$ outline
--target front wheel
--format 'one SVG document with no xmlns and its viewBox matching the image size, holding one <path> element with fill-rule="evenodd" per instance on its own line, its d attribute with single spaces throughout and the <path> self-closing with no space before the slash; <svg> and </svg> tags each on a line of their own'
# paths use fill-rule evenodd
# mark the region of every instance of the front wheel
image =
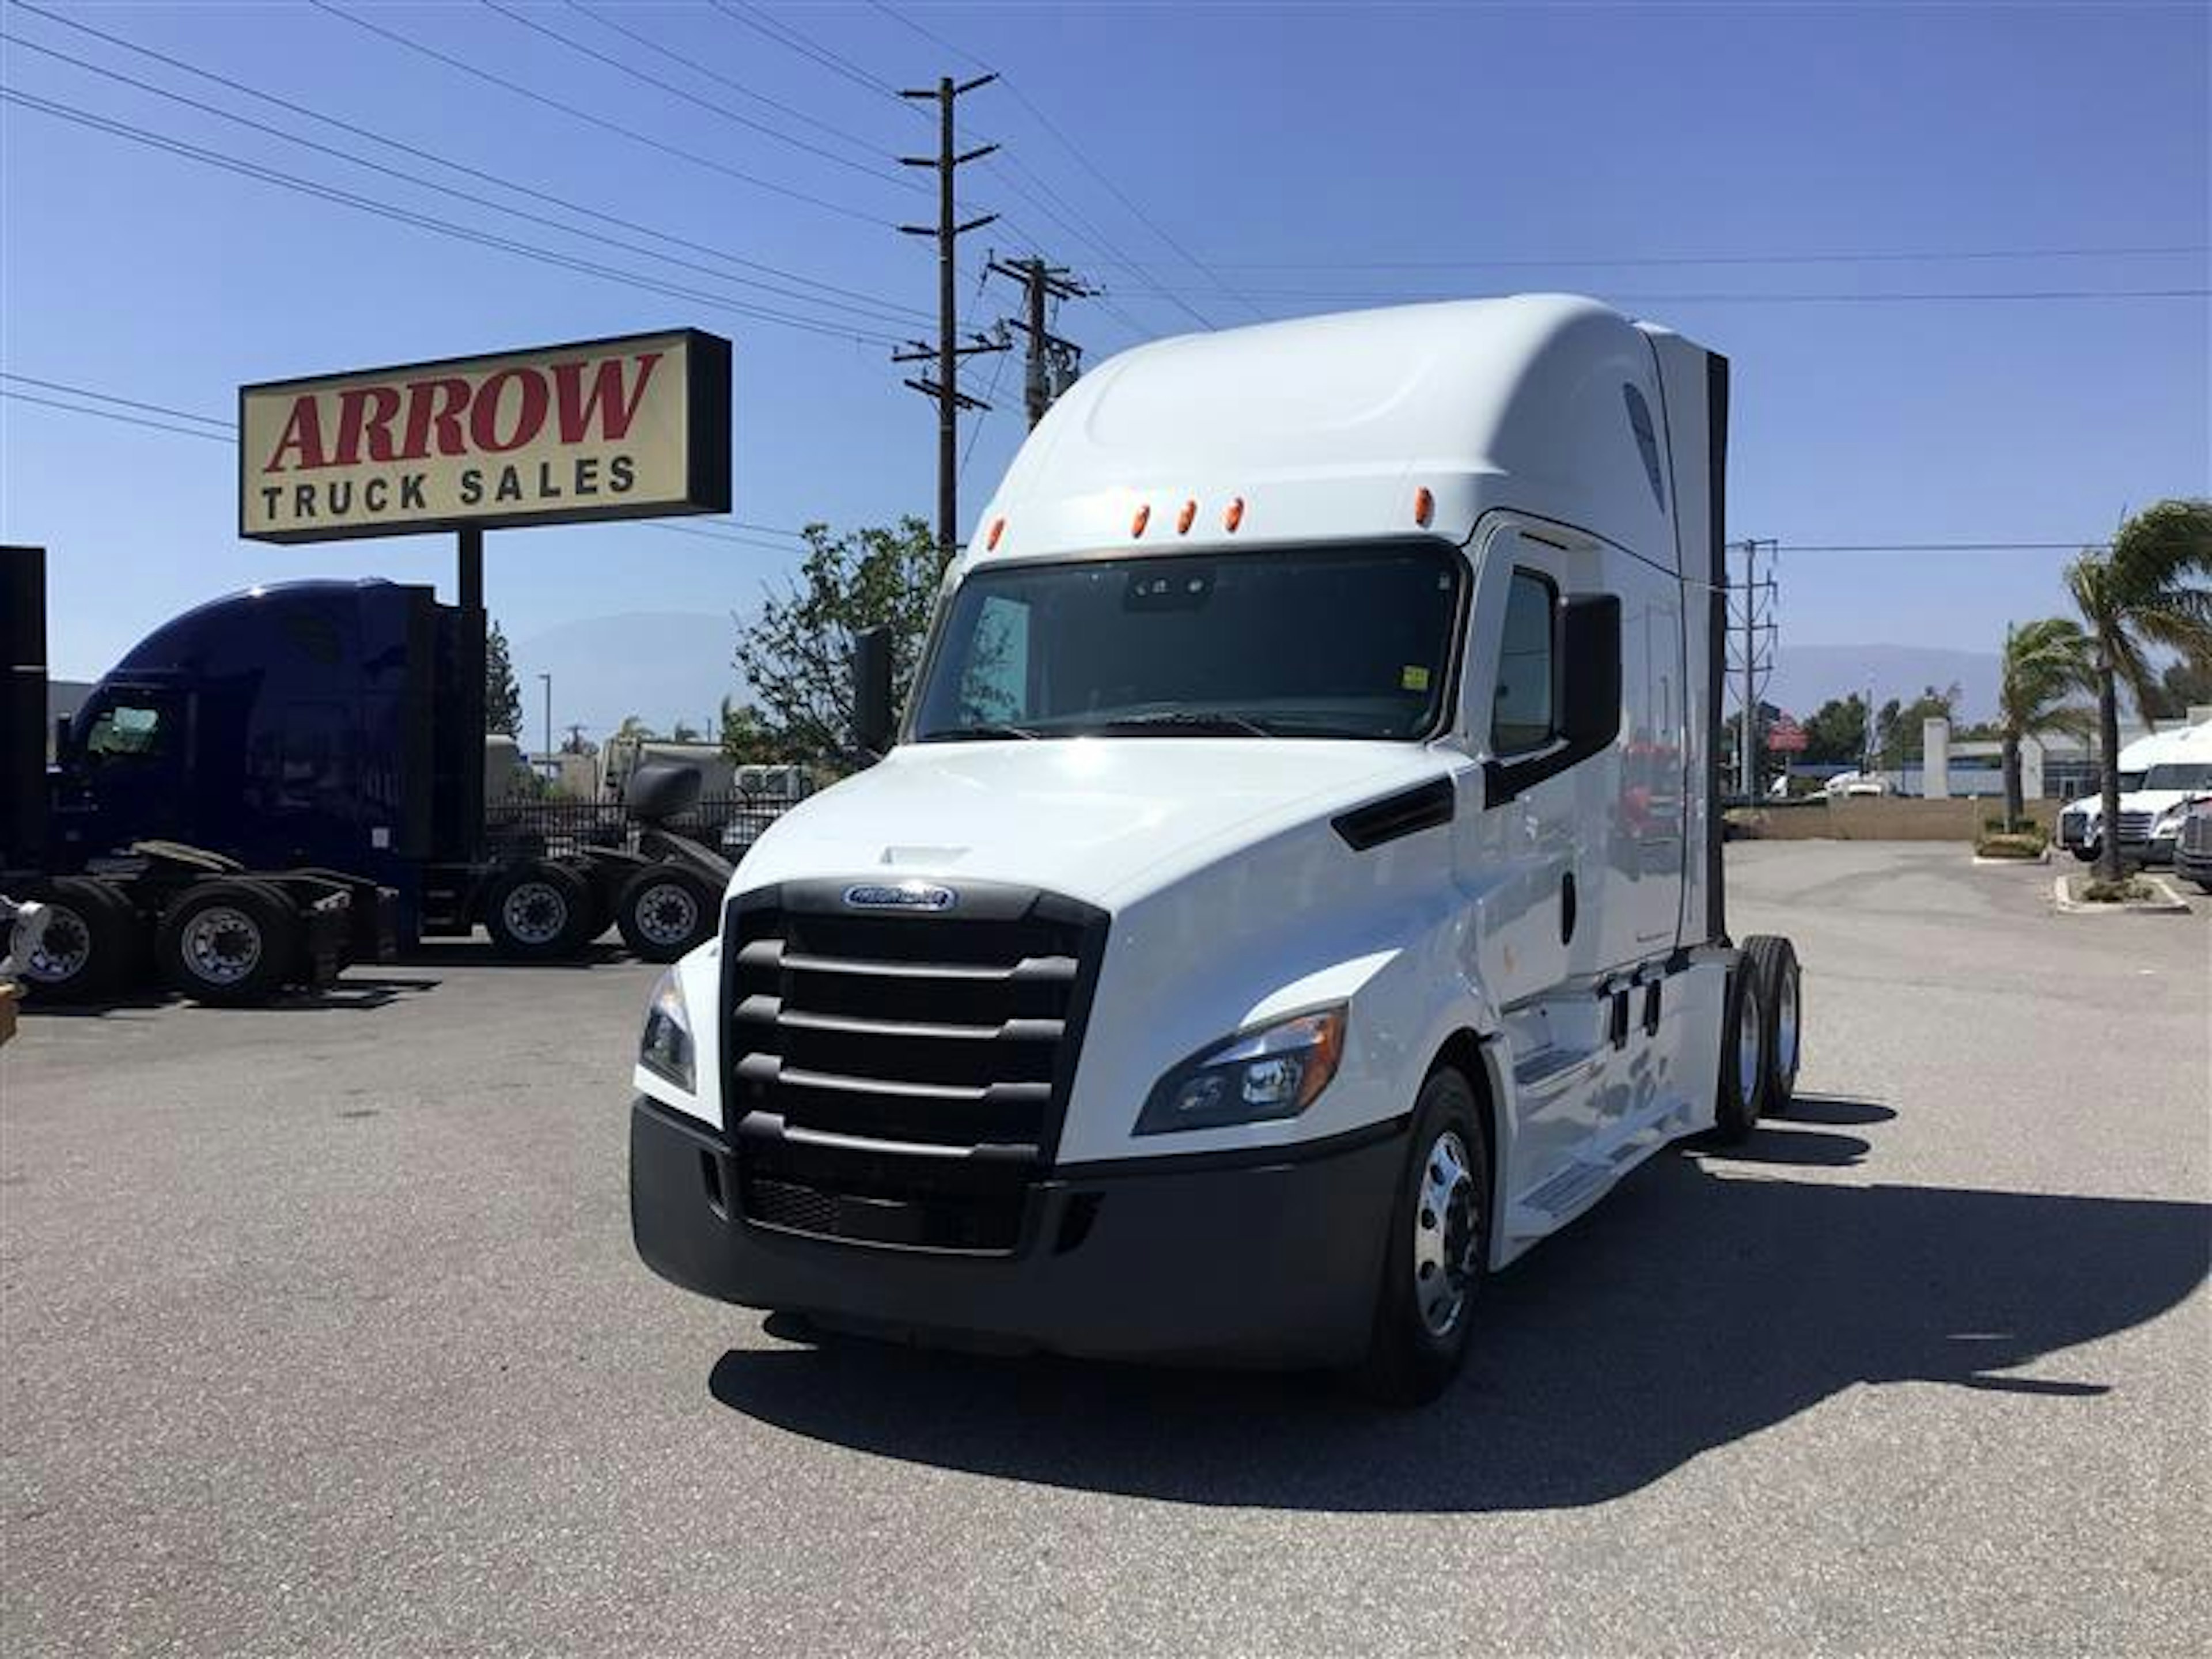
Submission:
<svg viewBox="0 0 2212 1659">
<path fill-rule="evenodd" d="M 2075 859 L 2081 863 L 2094 863 L 2100 855 L 2100 848 L 2095 844 L 2073 847 L 2069 849 Z"/>
<path fill-rule="evenodd" d="M 1407 1407 L 1431 1402 L 1449 1387 L 1465 1362 L 1478 1294 L 1487 1273 L 1491 1182 L 1489 1152 L 1477 1118 L 1478 1103 L 1468 1079 L 1454 1068 L 1432 1073 L 1418 1097 L 1406 1164 L 1391 1211 L 1370 1349 L 1355 1377 L 1360 1390 L 1378 1403 Z"/>
</svg>

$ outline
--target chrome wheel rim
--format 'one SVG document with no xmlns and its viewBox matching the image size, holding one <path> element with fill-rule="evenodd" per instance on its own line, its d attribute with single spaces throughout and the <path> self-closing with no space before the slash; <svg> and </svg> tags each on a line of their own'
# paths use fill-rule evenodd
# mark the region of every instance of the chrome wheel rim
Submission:
<svg viewBox="0 0 2212 1659">
<path fill-rule="evenodd" d="M 535 945 L 550 944 L 558 939 L 568 921 L 568 904 L 562 894 L 550 883 L 534 879 L 517 884 L 506 896 L 501 906 L 501 921 L 510 936 L 521 943 Z"/>
<path fill-rule="evenodd" d="M 182 930 L 181 951 L 195 978 L 206 984 L 232 986 L 245 979 L 260 962 L 263 949 L 260 928 L 248 915 L 234 906 L 213 904 L 195 914 Z"/>
<path fill-rule="evenodd" d="M 93 949 L 89 927 L 78 911 L 62 906 L 50 904 L 41 941 L 29 954 L 25 963 L 26 975 L 35 982 L 59 985 L 80 975 L 89 963 Z"/>
<path fill-rule="evenodd" d="M 1799 976 L 1793 972 L 1783 975 L 1778 992 L 1776 1021 L 1777 1073 L 1784 1079 L 1793 1079 L 1799 1066 Z"/>
<path fill-rule="evenodd" d="M 1740 1099 L 1747 1103 L 1758 1098 L 1761 1054 L 1761 1012 L 1756 984 L 1750 977 L 1751 969 L 1747 962 L 1742 970 L 1746 975 L 1740 1006 L 1737 1050 Z"/>
<path fill-rule="evenodd" d="M 1479 1200 L 1466 1146 L 1455 1130 L 1445 1129 L 1431 1146 L 1421 1172 L 1413 1216 L 1413 1265 L 1414 1301 L 1425 1330 L 1433 1337 L 1449 1336 L 1462 1319 L 1474 1277 L 1480 1237 Z"/>
<path fill-rule="evenodd" d="M 692 936 L 699 922 L 699 905 L 690 890 L 681 883 L 670 882 L 648 888 L 635 908 L 638 932 L 649 942 L 662 946 L 678 945 Z"/>
</svg>

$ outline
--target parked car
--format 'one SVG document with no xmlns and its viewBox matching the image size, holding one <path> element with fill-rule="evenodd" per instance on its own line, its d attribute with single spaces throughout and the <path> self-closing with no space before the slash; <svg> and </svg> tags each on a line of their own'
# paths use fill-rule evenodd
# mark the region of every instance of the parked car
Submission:
<svg viewBox="0 0 2212 1659">
<path fill-rule="evenodd" d="M 1846 772 L 1830 778 L 1824 786 L 1824 793 L 1830 799 L 1850 797 L 1883 797 L 1893 793 L 1893 787 L 1887 779 L 1878 775 L 1858 772 Z"/>
</svg>

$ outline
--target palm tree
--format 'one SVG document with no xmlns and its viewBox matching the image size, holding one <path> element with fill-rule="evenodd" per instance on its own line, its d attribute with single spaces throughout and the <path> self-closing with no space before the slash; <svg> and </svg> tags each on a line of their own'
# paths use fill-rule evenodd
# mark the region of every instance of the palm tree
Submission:
<svg viewBox="0 0 2212 1659">
<path fill-rule="evenodd" d="M 2003 646 L 1998 698 L 1998 724 L 2002 738 L 2005 820 L 2008 830 L 2020 822 L 2025 813 L 2020 747 L 2024 739 L 2053 729 L 2086 733 L 2092 721 L 2091 710 L 2067 702 L 2071 693 L 2091 687 L 2087 641 L 2080 625 L 2068 618 L 2056 617 L 2008 626 Z"/>
<path fill-rule="evenodd" d="M 2212 651 L 2212 588 L 2191 578 L 2212 574 L 2212 500 L 2164 500 L 2124 521 L 2105 553 L 2083 552 L 2066 568 L 2065 580 L 2085 625 L 2097 696 L 2102 790 L 2100 878 L 2114 883 L 2120 880 L 2118 692 L 2123 683 L 2142 711 L 2152 705 L 2158 683 L 2146 656 L 2149 647 L 2164 647 L 2195 653 Z"/>
</svg>

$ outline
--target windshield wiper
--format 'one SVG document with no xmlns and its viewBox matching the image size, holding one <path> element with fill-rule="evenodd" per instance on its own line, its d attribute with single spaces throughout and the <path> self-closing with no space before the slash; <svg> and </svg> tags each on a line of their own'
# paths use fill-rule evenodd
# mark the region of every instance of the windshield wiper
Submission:
<svg viewBox="0 0 2212 1659">
<path fill-rule="evenodd" d="M 1220 733 L 1273 738 L 1274 732 L 1251 720 L 1233 714 L 1176 710 L 1170 710 L 1116 717 L 1084 726 L 1085 732 L 1104 733 L 1169 728 L 1200 735 Z"/>
<path fill-rule="evenodd" d="M 1036 740 L 1045 735 L 1036 730 L 1018 725 L 985 723 L 939 729 L 921 734 L 921 742 L 1012 739 Z"/>
</svg>

